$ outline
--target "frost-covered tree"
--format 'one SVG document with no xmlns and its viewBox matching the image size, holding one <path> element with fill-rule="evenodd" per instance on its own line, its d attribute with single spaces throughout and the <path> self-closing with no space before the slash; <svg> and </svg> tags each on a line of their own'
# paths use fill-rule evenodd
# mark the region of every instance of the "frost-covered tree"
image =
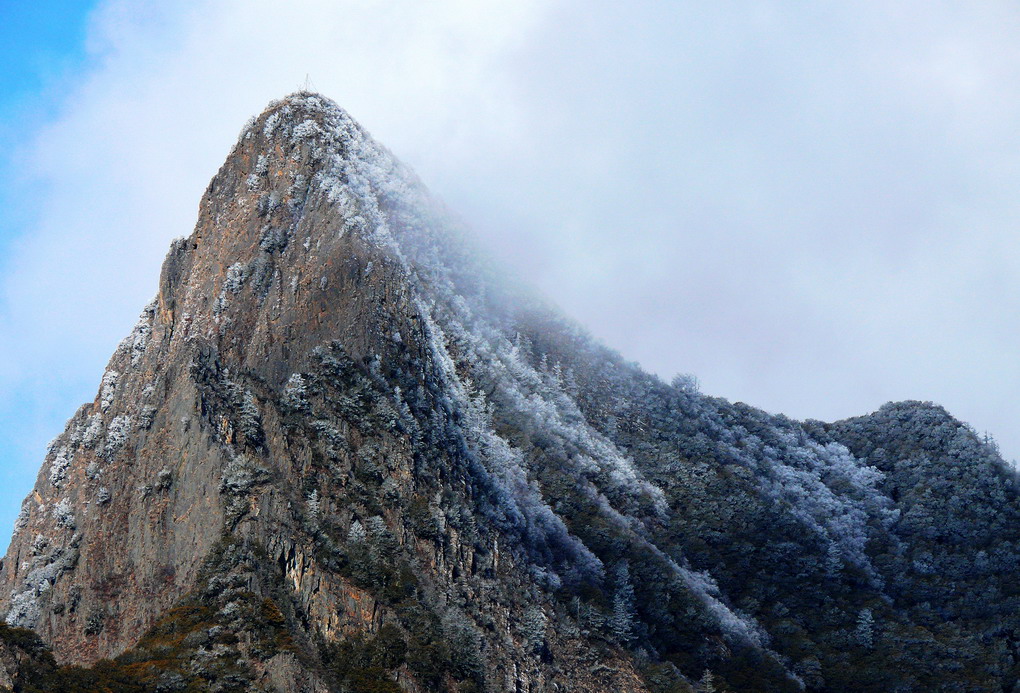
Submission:
<svg viewBox="0 0 1020 693">
<path fill-rule="evenodd" d="M 313 521 L 317 521 L 319 519 L 320 509 L 320 501 L 318 489 L 313 489 L 307 499 L 307 507 L 309 516 Z"/>
<path fill-rule="evenodd" d="M 716 693 L 717 689 L 715 681 L 715 675 L 710 670 L 706 669 L 698 683 L 695 690 L 699 693 Z"/>
<path fill-rule="evenodd" d="M 869 649 L 874 648 L 874 629 L 875 621 L 871 608 L 862 608 L 858 614 L 857 623 L 854 633 L 856 641 L 863 647 Z"/>
<path fill-rule="evenodd" d="M 700 392 L 700 384 L 697 377 L 688 373 L 682 373 L 674 376 L 671 383 L 673 387 L 681 392 L 692 394 L 696 394 Z"/>
<path fill-rule="evenodd" d="M 303 375 L 299 373 L 293 373 L 289 378 L 284 389 L 283 406 L 287 409 L 294 412 L 306 411 L 308 407 L 307 395 L 308 395 L 307 383 Z"/>
<path fill-rule="evenodd" d="M 614 572 L 614 588 L 610 626 L 613 636 L 621 643 L 628 643 L 634 638 L 635 604 L 635 595 L 630 575 L 629 561 L 624 560 L 616 565 Z"/>
<path fill-rule="evenodd" d="M 534 652 L 540 651 L 545 644 L 546 635 L 547 618 L 542 608 L 538 606 L 531 606 L 525 611 L 522 622 L 521 631 L 528 650 Z"/>
<path fill-rule="evenodd" d="M 359 544 L 364 543 L 367 539 L 368 534 L 361 522 L 355 519 L 349 528 L 347 540 L 350 544 Z"/>
<path fill-rule="evenodd" d="M 243 396 L 241 401 L 239 422 L 241 432 L 249 444 L 257 444 L 261 439 L 262 434 L 261 421 L 261 415 L 253 393 L 246 391 Z"/>
</svg>

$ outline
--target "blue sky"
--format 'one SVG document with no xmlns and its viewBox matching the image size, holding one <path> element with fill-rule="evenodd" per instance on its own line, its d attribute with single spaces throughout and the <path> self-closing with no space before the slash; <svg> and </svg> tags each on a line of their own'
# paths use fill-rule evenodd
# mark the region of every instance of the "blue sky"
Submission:
<svg viewBox="0 0 1020 693">
<path fill-rule="evenodd" d="M 38 188 L 19 174 L 24 144 L 37 133 L 38 126 L 53 118 L 62 106 L 61 90 L 87 67 L 86 30 L 89 13 L 95 5 L 94 1 L 65 0 L 60 2 L 1 0 L 0 5 L 0 119 L 0 176 L 6 182 L 0 189 L 0 273 L 8 272 L 13 255 L 11 248 L 31 228 L 35 218 L 31 197 Z M 92 379 L 84 375 L 78 383 L 52 384 L 42 398 L 33 392 L 32 382 L 21 382 L 4 390 L 0 405 L 0 518 L 0 543 L 5 544 L 12 531 L 14 518 L 20 507 L 19 497 L 27 493 L 40 463 L 41 443 L 56 434 L 59 422 L 69 417 L 67 403 L 77 397 Z"/>
<path fill-rule="evenodd" d="M 0 47 L 0 58 L 5 68 L 0 75 L 0 112 L 3 116 L 5 129 L 11 125 L 10 120 L 22 108 L 37 103 L 41 93 L 65 76 L 69 70 L 79 68 L 85 56 L 86 18 L 95 4 L 94 0 L 65 0 L 61 2 L 40 1 L 29 3 L 5 0 L 0 6 L 4 40 Z"/>
<path fill-rule="evenodd" d="M 85 44 L 87 17 L 96 0 L 68 0 L 61 2 L 1 0 L 0 9 L 0 64 L 3 68 L 0 72 L 0 150 L 4 153 L 1 160 L 5 180 L 11 181 L 10 169 L 15 163 L 10 155 L 20 142 L 34 131 L 33 125 L 51 116 L 60 103 L 59 87 L 84 67 L 86 56 Z M 25 208 L 10 203 L 11 189 L 6 184 L 0 192 L 4 203 L 0 208 L 0 244 L 5 244 L 27 223 L 24 217 L 8 218 L 13 213 L 24 214 Z"/>
<path fill-rule="evenodd" d="M 511 272 L 534 285 L 613 348 L 667 379 L 679 371 L 697 375 L 704 391 L 800 418 L 836 419 L 873 410 L 888 400 L 931 399 L 999 441 L 1007 458 L 1020 456 L 1020 359 L 1020 195 L 1020 7 L 1007 0 L 964 4 L 909 0 L 846 3 L 559 0 L 295 0 L 104 0 L 94 3 L 3 3 L 0 18 L 0 176 L 0 535 L 5 537 L 42 461 L 44 447 L 81 403 L 93 398 L 107 359 L 155 292 L 160 266 L 171 238 L 190 233 L 200 196 L 248 117 L 310 79 L 407 163 L 474 229 L 481 242 Z"/>
</svg>

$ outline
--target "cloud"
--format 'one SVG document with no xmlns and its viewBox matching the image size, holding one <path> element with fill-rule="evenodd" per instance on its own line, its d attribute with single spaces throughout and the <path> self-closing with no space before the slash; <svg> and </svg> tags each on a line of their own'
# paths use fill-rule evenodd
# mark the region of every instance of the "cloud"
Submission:
<svg viewBox="0 0 1020 693">
<path fill-rule="evenodd" d="M 3 456 L 9 483 L 3 501 L 8 526 L 41 461 L 43 446 L 80 402 L 92 398 L 106 360 L 156 290 L 159 268 L 171 238 L 190 233 L 202 192 L 250 116 L 307 81 L 338 100 L 405 158 L 436 161 L 451 168 L 472 149 L 515 146 L 518 110 L 506 64 L 521 38 L 546 13 L 536 2 L 282 2 L 246 1 L 157 3 L 102 2 L 93 14 L 88 34 L 89 61 L 60 101 L 56 118 L 39 126 L 10 163 L 23 193 L 13 198 L 23 207 L 18 217 L 31 220 L 9 246 L 0 283 L 0 435 L 11 442 Z"/>
<path fill-rule="evenodd" d="M 915 2 L 796 7 L 783 2 L 729 3 L 474 1 L 195 1 L 166 3 L 104 2 L 92 17 L 89 64 L 62 102 L 59 115 L 38 130 L 19 156 L 34 221 L 13 247 L 0 286 L 0 400 L 20 402 L 38 458 L 38 440 L 95 388 L 105 360 L 155 290 L 160 263 L 170 238 L 190 232 L 201 193 L 248 117 L 306 81 L 338 101 L 463 215 L 508 269 L 537 285 L 610 345 L 666 377 L 679 370 L 696 373 L 707 391 L 799 417 L 837 418 L 871 410 L 889 399 L 932 398 L 1001 441 L 1008 456 L 1020 455 L 1016 314 L 1020 280 L 1017 227 L 1020 177 L 1020 48 L 1016 47 L 1017 10 L 1005 1 L 962 7 Z"/>
</svg>

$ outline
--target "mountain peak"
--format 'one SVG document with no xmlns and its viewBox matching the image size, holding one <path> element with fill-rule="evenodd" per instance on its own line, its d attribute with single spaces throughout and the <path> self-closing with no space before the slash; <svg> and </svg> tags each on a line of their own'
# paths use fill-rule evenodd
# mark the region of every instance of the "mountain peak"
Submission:
<svg viewBox="0 0 1020 693">
<path fill-rule="evenodd" d="M 331 100 L 303 91 L 275 102 L 248 124 L 203 197 L 194 234 L 173 244 L 163 267 L 158 296 L 111 358 L 94 401 L 82 406 L 50 447 L 0 570 L 0 603 L 10 626 L 33 628 L 63 664 L 115 658 L 88 671 L 58 668 L 25 630 L 0 628 L 0 683 L 19 690 L 264 691 L 324 693 L 367 691 L 662 693 L 673 691 L 1011 690 L 1018 681 L 1020 651 L 1007 637 L 990 647 L 988 634 L 1020 631 L 1014 584 L 1020 533 L 1020 493 L 993 450 L 938 409 L 909 403 L 831 425 L 799 422 L 664 383 L 620 359 L 547 306 L 522 300 L 490 277 L 416 177 Z"/>
<path fill-rule="evenodd" d="M 249 139 L 256 135 L 256 131 L 262 130 L 264 135 L 271 139 L 278 130 L 291 135 L 293 128 L 307 121 L 311 121 L 322 128 L 334 128 L 339 124 L 365 135 L 362 129 L 348 112 L 331 99 L 319 93 L 308 91 L 297 91 L 281 98 L 270 101 L 260 114 L 251 118 L 243 128 L 240 136 L 240 140 Z M 299 139 L 303 136 L 307 136 L 309 132 L 299 132 Z"/>
</svg>

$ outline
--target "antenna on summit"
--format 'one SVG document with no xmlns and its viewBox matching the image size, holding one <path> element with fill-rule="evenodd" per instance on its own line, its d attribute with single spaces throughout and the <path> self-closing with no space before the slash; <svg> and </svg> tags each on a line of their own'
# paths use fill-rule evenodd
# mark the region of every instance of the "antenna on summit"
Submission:
<svg viewBox="0 0 1020 693">
<path fill-rule="evenodd" d="M 310 92 L 314 91 L 314 87 L 310 79 L 309 73 L 306 73 L 306 76 L 303 85 L 301 89 L 304 92 Z"/>
</svg>

